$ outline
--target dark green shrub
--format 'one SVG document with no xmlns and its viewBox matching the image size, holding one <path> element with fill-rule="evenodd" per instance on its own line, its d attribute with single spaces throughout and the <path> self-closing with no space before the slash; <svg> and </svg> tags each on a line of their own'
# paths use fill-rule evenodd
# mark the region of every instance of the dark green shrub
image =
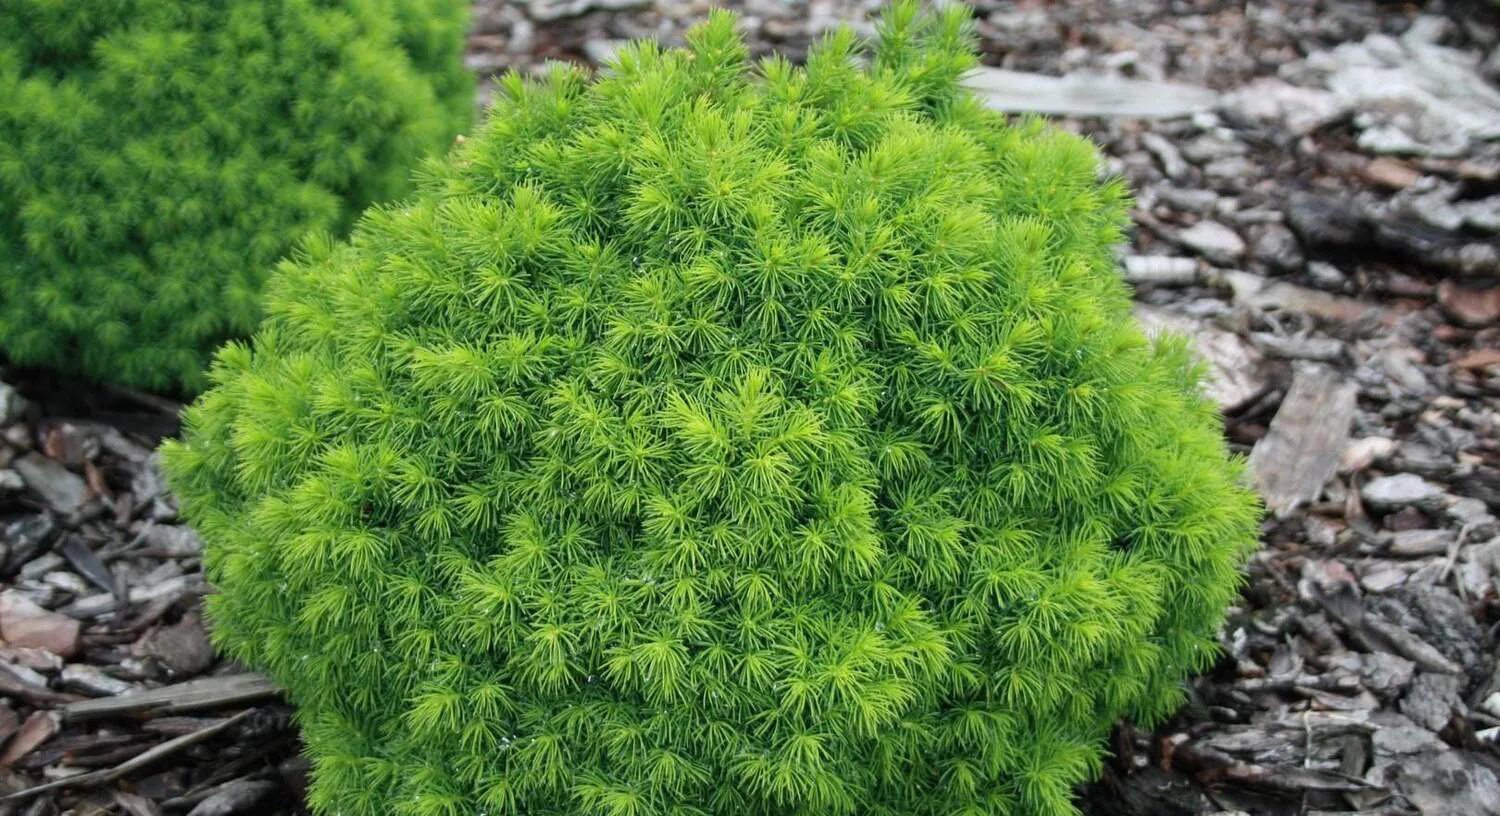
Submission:
<svg viewBox="0 0 1500 816">
<path fill-rule="evenodd" d="M 926 20 L 904 4 L 888 15 L 867 72 L 847 31 L 821 43 L 803 71 L 775 59 L 749 71 L 729 15 L 714 15 L 683 52 L 633 45 L 597 83 L 561 67 L 540 85 L 510 78 L 492 119 L 402 206 L 370 211 L 347 243 L 318 243 L 281 267 L 270 289 L 269 319 L 250 345 L 225 348 L 167 463 L 187 516 L 205 535 L 217 640 L 231 655 L 272 672 L 298 702 L 316 774 L 312 800 L 320 814 L 715 814 L 1070 814 L 1070 788 L 1097 766 L 1103 735 L 1122 713 L 1149 721 L 1173 711 L 1183 674 L 1206 666 L 1258 515 L 1181 343 L 1149 344 L 1134 324 L 1109 251 L 1122 226 L 1122 189 L 1095 182 L 1096 154 L 1086 141 L 1029 123 L 1012 127 L 960 91 L 955 80 L 972 62 L 962 11 Z"/>
<path fill-rule="evenodd" d="M 315 230 L 344 231 L 367 204 L 405 194 L 418 157 L 443 150 L 472 115 L 472 86 L 459 61 L 470 8 L 461 0 L 114 0 L 107 2 L 0 0 L 0 252 L 0 348 L 15 362 L 47 365 L 129 385 L 197 389 L 213 349 L 227 338 L 248 335 L 258 319 L 264 274 L 303 234 Z"/>
</svg>

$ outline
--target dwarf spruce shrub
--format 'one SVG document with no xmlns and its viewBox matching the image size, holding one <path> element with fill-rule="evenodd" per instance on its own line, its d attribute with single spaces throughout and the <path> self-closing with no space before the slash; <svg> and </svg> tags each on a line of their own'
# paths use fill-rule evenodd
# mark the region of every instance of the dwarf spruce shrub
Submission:
<svg viewBox="0 0 1500 816">
<path fill-rule="evenodd" d="M 204 534 L 216 639 L 231 655 L 272 672 L 300 707 L 319 814 L 675 816 L 1065 814 L 1117 716 L 1154 720 L 1174 710 L 1183 674 L 1204 667 L 1254 533 L 1256 512 L 1181 343 L 1149 343 L 1134 323 L 1108 248 L 1121 236 L 1123 192 L 1096 181 L 1097 155 L 1085 140 L 987 113 L 955 83 L 973 61 L 960 10 L 927 19 L 901 4 L 887 16 L 868 55 L 846 30 L 828 37 L 799 70 L 776 58 L 750 66 L 729 15 L 714 14 L 681 51 L 634 44 L 596 81 L 562 66 L 535 84 L 512 76 L 482 132 L 428 172 L 416 198 L 367 213 L 348 243 L 316 242 L 279 268 L 269 291 L 269 319 L 250 344 L 227 346 L 167 463 L 187 516 Z"/>
<path fill-rule="evenodd" d="M 260 315 L 259 295 L 266 271 L 308 230 L 344 231 L 366 204 L 406 193 L 412 168 L 422 154 L 441 151 L 470 118 L 473 89 L 459 62 L 469 5 L 460 0 L 168 0 L 0 0 L 0 348 L 14 362 L 45 365 L 129 385 L 196 390 L 212 350 L 227 337 L 248 335 Z"/>
</svg>

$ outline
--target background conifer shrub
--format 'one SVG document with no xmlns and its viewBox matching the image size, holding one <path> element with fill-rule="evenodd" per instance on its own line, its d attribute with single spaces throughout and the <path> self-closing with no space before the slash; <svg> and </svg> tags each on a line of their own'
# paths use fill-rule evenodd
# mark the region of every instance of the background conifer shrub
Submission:
<svg viewBox="0 0 1500 816">
<path fill-rule="evenodd" d="M 0 264 L 0 347 L 14 362 L 47 365 L 133 386 L 197 389 L 213 349 L 228 337 L 249 335 L 260 315 L 260 291 L 266 272 L 306 231 L 344 231 L 369 203 L 408 193 L 411 170 L 422 155 L 441 152 L 471 117 L 473 87 L 460 62 L 470 7 L 461 0 L 117 0 L 110 2 L 0 0 Z"/>
<path fill-rule="evenodd" d="M 988 114 L 955 83 L 973 61 L 962 10 L 927 19 L 902 4 L 885 17 L 867 69 L 849 32 L 830 35 L 799 70 L 776 58 L 750 67 L 729 15 L 715 14 L 679 52 L 636 43 L 596 83 L 567 67 L 534 84 L 512 77 L 483 131 L 430 173 L 415 199 L 367 213 L 348 243 L 319 242 L 278 269 L 266 321 L 251 344 L 226 347 L 166 462 L 187 516 L 204 534 L 217 640 L 233 656 L 269 670 L 298 702 L 316 774 L 311 799 L 320 814 L 694 816 L 1073 813 L 1069 789 L 1098 766 L 1103 735 L 1121 714 L 1150 722 L 1174 710 L 1184 674 L 1206 665 L 1258 518 L 1181 342 L 1149 343 L 1134 323 L 1108 248 L 1119 238 L 1125 199 L 1119 185 L 1096 182 L 1097 155 L 1083 139 Z"/>
</svg>

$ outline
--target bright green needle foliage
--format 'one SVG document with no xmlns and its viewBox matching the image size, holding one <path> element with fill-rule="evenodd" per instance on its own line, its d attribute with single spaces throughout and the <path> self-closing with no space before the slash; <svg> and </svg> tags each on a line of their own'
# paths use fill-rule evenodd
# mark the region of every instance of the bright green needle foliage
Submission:
<svg viewBox="0 0 1500 816">
<path fill-rule="evenodd" d="M 0 260 L 0 347 L 13 362 L 46 365 L 114 382 L 154 388 L 199 389 L 213 349 L 227 338 L 249 335 L 261 313 L 260 294 L 266 273 L 308 230 L 344 231 L 368 204 L 408 193 L 411 172 L 421 156 L 442 151 L 470 120 L 473 88 L 460 60 L 470 5 L 457 0 L 0 0 Z"/>
<path fill-rule="evenodd" d="M 1173 711 L 1183 675 L 1206 665 L 1258 518 L 1181 342 L 1149 343 L 1134 323 L 1108 248 L 1119 239 L 1125 195 L 1096 181 L 1097 154 L 1083 139 L 988 114 L 955 83 L 973 61 L 962 10 L 927 19 L 903 4 L 886 16 L 867 71 L 847 31 L 823 41 L 803 71 L 777 59 L 750 67 L 729 15 L 715 14 L 682 52 L 635 44 L 596 83 L 566 67 L 536 85 L 512 77 L 483 132 L 430 171 L 416 199 L 367 214 L 347 244 L 319 243 L 281 267 L 270 289 L 269 320 L 250 345 L 225 348 L 167 463 L 187 516 L 205 535 L 217 640 L 231 655 L 272 672 L 301 706 L 319 814 L 692 816 L 1071 814 L 1070 790 L 1098 765 L 1104 734 L 1121 714 L 1151 721 Z"/>
</svg>

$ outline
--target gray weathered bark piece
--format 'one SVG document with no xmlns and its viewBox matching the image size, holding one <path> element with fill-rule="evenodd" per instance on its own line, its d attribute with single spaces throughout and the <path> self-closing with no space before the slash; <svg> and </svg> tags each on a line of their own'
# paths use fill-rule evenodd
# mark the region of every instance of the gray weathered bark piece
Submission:
<svg viewBox="0 0 1500 816">
<path fill-rule="evenodd" d="M 1099 74 L 1075 74 L 1063 77 L 986 67 L 982 67 L 970 73 L 964 80 L 966 86 L 979 93 L 987 107 L 1001 112 L 1028 112 L 1060 115 L 1141 118 L 1175 118 L 1213 109 L 1218 103 L 1218 94 L 1210 89 L 1181 83 L 1144 81 Z"/>
<path fill-rule="evenodd" d="M 1255 484 L 1265 500 L 1268 511 L 1280 517 L 1315 497 L 1336 471 L 1347 440 L 1356 405 L 1356 385 L 1329 368 L 1315 364 L 1295 368 L 1292 384 L 1266 435 L 1254 447 L 1248 462 Z"/>
<path fill-rule="evenodd" d="M 149 713 L 153 715 L 178 714 L 264 699 L 278 694 L 279 690 L 269 679 L 260 674 L 245 673 L 194 680 L 137 693 L 82 701 L 63 706 L 61 710 L 65 721 L 73 722 L 95 718 L 125 716 Z"/>
<path fill-rule="evenodd" d="M 1203 393 L 1227 412 L 1243 406 L 1264 391 L 1266 384 L 1262 374 L 1263 356 L 1255 347 L 1245 342 L 1240 336 L 1216 327 L 1209 322 L 1181 315 L 1168 310 L 1138 303 L 1132 311 L 1149 337 L 1155 337 L 1166 331 L 1186 336 L 1192 341 L 1194 352 L 1208 365 L 1208 375 L 1203 385 Z"/>
</svg>

